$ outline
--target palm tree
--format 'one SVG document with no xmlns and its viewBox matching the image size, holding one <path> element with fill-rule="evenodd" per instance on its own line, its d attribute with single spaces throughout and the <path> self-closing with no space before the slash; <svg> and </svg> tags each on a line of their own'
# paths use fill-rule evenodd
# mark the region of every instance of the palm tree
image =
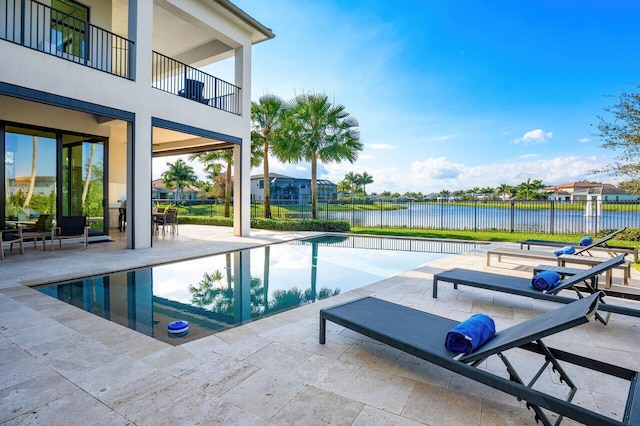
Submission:
<svg viewBox="0 0 640 426">
<path fill-rule="evenodd" d="M 178 199 L 182 199 L 182 193 L 185 186 L 197 182 L 197 177 L 192 167 L 184 162 L 182 159 L 178 159 L 175 163 L 165 163 L 170 168 L 161 175 L 166 186 L 171 186 L 175 185 Z"/>
<path fill-rule="evenodd" d="M 364 196 L 366 197 L 366 185 L 374 182 L 373 177 L 366 172 L 366 171 L 358 175 L 358 179 L 357 184 L 362 185 L 363 191 Z"/>
<path fill-rule="evenodd" d="M 311 186 L 312 218 L 317 219 L 317 162 L 325 163 L 333 161 L 338 162 L 346 160 L 352 163 L 357 159 L 358 154 L 363 148 L 360 138 L 357 120 L 345 111 L 345 107 L 341 105 L 332 105 L 325 94 L 304 94 L 297 97 L 286 110 L 284 117 L 282 137 L 277 146 L 278 157 L 285 161 L 297 162 L 302 161 L 307 161 L 311 163 Z"/>
<path fill-rule="evenodd" d="M 37 137 L 33 135 L 32 142 L 32 164 L 30 180 L 29 188 L 23 204 L 23 208 L 27 208 L 31 200 L 34 190 L 35 186 L 36 174 L 37 152 Z"/>
<path fill-rule="evenodd" d="M 268 94 L 259 98 L 258 102 L 252 102 L 251 108 L 252 128 L 251 136 L 252 142 L 252 146 L 255 144 L 262 147 L 262 156 L 264 184 L 264 218 L 271 218 L 270 197 L 269 162 L 269 155 L 273 150 L 273 146 L 277 139 L 277 133 L 281 126 L 282 111 L 285 107 L 284 100 L 274 95 Z"/>
<path fill-rule="evenodd" d="M 205 171 L 208 171 L 209 175 L 216 172 L 221 173 L 221 163 L 226 163 L 225 176 L 225 217 L 230 217 L 230 204 L 232 184 L 232 167 L 234 163 L 232 149 L 225 149 L 227 150 L 209 151 L 191 154 L 190 159 L 193 160 L 197 159 L 205 165 Z M 262 154 L 254 149 L 256 144 L 252 144 L 251 155 L 251 166 L 256 166 L 260 164 Z M 215 178 L 215 173 L 213 177 Z"/>
<path fill-rule="evenodd" d="M 81 197 L 83 209 L 84 208 L 88 193 L 89 185 L 91 181 L 91 177 L 93 172 L 93 166 L 95 151 L 96 144 L 92 143 L 90 147 L 90 155 L 88 161 L 87 168 L 87 172 L 83 187 L 82 198 Z"/>
<path fill-rule="evenodd" d="M 499 197 L 502 198 L 502 195 L 507 194 L 507 195 L 512 196 L 513 187 L 505 183 L 503 183 L 498 186 L 497 191 Z"/>
<path fill-rule="evenodd" d="M 338 182 L 337 187 L 337 191 L 341 193 L 347 193 L 351 192 L 352 187 L 352 183 L 348 181 L 345 179 L 341 180 L 343 181 Z"/>
<path fill-rule="evenodd" d="M 357 187 L 359 178 L 359 175 L 353 172 L 350 172 L 345 175 L 344 181 L 346 181 L 349 185 L 349 192 L 354 195 L 357 191 Z"/>
<path fill-rule="evenodd" d="M 448 199 L 451 194 L 449 190 L 443 189 L 438 193 L 438 197 L 440 197 L 440 199 L 444 200 Z"/>
</svg>

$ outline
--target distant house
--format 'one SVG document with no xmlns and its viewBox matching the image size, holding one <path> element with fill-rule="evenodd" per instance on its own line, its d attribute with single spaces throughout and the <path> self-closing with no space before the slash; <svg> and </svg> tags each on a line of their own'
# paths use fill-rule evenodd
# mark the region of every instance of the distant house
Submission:
<svg viewBox="0 0 640 426">
<path fill-rule="evenodd" d="M 311 201 L 311 179 L 301 179 L 275 173 L 269 173 L 270 195 L 271 202 L 275 204 L 282 203 L 280 204 L 305 203 Z M 318 200 L 323 202 L 337 200 L 337 185 L 327 180 L 317 179 L 318 196 Z M 251 177 L 251 199 L 255 202 L 263 202 L 265 182 L 264 175 L 256 175 Z"/>
<path fill-rule="evenodd" d="M 637 201 L 640 197 L 630 194 L 624 190 L 619 188 L 612 184 L 594 183 L 583 181 L 565 183 L 544 188 L 545 191 L 549 193 L 548 200 L 559 201 Z"/>
<path fill-rule="evenodd" d="M 197 200 L 198 198 L 197 194 L 198 188 L 194 186 L 190 185 L 186 185 L 183 189 L 179 195 L 176 189 L 168 189 L 166 188 L 162 179 L 156 179 L 152 181 L 152 200 L 178 200 L 178 196 L 180 200 Z"/>
</svg>

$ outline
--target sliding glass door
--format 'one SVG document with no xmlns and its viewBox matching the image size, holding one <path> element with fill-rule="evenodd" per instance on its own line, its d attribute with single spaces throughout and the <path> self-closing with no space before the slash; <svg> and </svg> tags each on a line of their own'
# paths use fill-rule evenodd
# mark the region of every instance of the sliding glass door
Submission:
<svg viewBox="0 0 640 426">
<path fill-rule="evenodd" d="M 56 177 L 56 134 L 52 132 L 27 129 L 10 126 L 5 126 L 4 134 L 4 227 L 11 228 L 27 228 L 34 225 L 40 215 L 47 214 L 50 222 L 55 218 L 57 186 Z"/>
<path fill-rule="evenodd" d="M 107 177 L 105 173 L 107 153 L 107 140 L 103 138 L 69 134 L 58 131 L 26 127 L 0 122 L 0 151 L 4 151 L 4 162 L 0 164 L 0 228 L 32 228 L 41 216 L 46 215 L 45 227 L 48 231 L 57 219 L 63 216 L 86 215 L 88 219 L 90 235 L 108 234 L 108 223 L 106 219 L 105 198 Z"/>
<path fill-rule="evenodd" d="M 102 234 L 108 232 L 107 223 L 105 216 L 105 186 L 104 182 L 105 158 L 105 145 L 104 140 L 73 135 L 63 134 L 62 139 L 62 170 L 61 211 L 63 216 L 70 216 L 87 215 L 90 228 L 90 234 Z"/>
</svg>

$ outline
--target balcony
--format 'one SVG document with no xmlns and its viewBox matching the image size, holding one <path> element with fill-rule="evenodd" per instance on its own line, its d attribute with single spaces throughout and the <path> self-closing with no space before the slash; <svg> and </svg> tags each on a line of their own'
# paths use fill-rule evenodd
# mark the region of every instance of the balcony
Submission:
<svg viewBox="0 0 640 426">
<path fill-rule="evenodd" d="M 20 45 L 123 78 L 131 80 L 130 63 L 130 54 L 133 45 L 132 41 L 46 5 L 34 0 L 0 0 L 0 38 Z"/>
<path fill-rule="evenodd" d="M 241 115 L 241 88 L 174 59 L 154 51 L 152 67 L 152 87 L 170 93 L 180 96 L 205 105 L 237 115 Z"/>
</svg>

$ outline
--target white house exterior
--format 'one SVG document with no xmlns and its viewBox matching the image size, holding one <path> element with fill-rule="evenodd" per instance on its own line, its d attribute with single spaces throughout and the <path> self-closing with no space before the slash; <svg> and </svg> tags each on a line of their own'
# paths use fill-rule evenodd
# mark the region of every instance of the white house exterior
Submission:
<svg viewBox="0 0 640 426">
<path fill-rule="evenodd" d="M 233 148 L 234 158 L 234 235 L 249 235 L 251 55 L 252 45 L 275 37 L 272 31 L 226 0 L 42 0 L 0 0 L 0 102 L 0 143 L 5 159 L 1 166 L 0 229 L 5 228 L 6 213 L 16 202 L 14 191 L 25 197 L 25 179 L 41 184 L 43 176 L 55 176 L 55 216 L 89 214 L 99 226 L 91 231 L 106 233 L 114 220 L 110 214 L 123 198 L 127 200 L 127 247 L 136 248 L 151 247 L 151 209 L 152 157 Z M 226 59 L 233 62 L 235 79 L 228 83 L 202 71 L 201 67 Z M 19 181 L 22 188 L 10 186 Z"/>
<path fill-rule="evenodd" d="M 548 199 L 554 201 L 596 201 L 615 202 L 638 201 L 639 197 L 629 193 L 622 189 L 618 188 L 612 184 L 594 183 L 582 181 L 566 183 L 544 188 L 549 194 Z"/>
</svg>

